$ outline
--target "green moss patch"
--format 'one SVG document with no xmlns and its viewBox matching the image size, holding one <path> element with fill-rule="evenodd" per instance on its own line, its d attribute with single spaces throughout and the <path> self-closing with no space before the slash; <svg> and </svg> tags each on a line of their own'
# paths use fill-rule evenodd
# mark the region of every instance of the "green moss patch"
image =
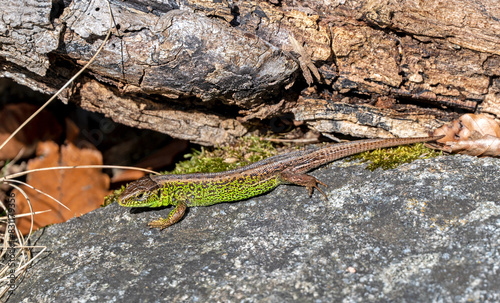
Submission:
<svg viewBox="0 0 500 303">
<path fill-rule="evenodd" d="M 362 162 L 372 162 L 367 165 L 367 169 L 374 170 L 378 168 L 387 169 L 392 169 L 404 163 L 410 163 L 415 160 L 420 159 L 426 159 L 438 156 L 443 153 L 435 151 L 427 147 L 422 143 L 417 144 L 401 146 L 392 148 L 380 149 L 364 152 L 353 156 L 347 161 L 359 160 Z"/>
<path fill-rule="evenodd" d="M 184 174 L 202 172 L 200 173 L 226 171 L 247 165 L 275 155 L 277 154 L 277 150 L 269 141 L 263 141 L 258 137 L 244 137 L 232 145 L 215 148 L 211 151 L 204 148 L 200 151 L 196 150 L 184 156 L 189 159 L 178 163 L 173 171 L 166 173 L 171 174 Z"/>
</svg>

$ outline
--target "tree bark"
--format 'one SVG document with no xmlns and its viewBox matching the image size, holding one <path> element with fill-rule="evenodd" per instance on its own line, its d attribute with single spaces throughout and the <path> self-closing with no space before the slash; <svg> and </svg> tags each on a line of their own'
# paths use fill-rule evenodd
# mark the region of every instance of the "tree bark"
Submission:
<svg viewBox="0 0 500 303">
<path fill-rule="evenodd" d="M 500 118 L 500 3 L 493 1 L 452 0 L 445 2 L 434 0 L 410 0 L 296 1 L 292 0 L 244 1 L 168 0 L 161 4 L 153 0 L 119 1 L 110 1 L 115 29 L 111 38 L 90 68 L 61 98 L 65 102 L 76 102 L 84 108 L 102 113 L 126 125 L 155 130 L 205 145 L 221 144 L 243 135 L 258 121 L 292 112 L 295 120 L 304 121 L 312 129 L 331 135 L 339 133 L 359 137 L 420 136 L 465 112 L 481 112 Z M 0 75 L 46 93 L 53 93 L 96 53 L 109 28 L 110 16 L 106 0 L 72 1 L 31 0 L 24 3 L 3 0 L 0 4 L 2 17 L 0 21 Z"/>
</svg>

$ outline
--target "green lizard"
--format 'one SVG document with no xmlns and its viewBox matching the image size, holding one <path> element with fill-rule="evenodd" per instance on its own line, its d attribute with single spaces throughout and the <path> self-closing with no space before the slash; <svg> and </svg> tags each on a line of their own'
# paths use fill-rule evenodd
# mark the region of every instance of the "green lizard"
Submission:
<svg viewBox="0 0 500 303">
<path fill-rule="evenodd" d="M 188 206 L 208 206 L 218 203 L 242 200 L 268 192 L 272 190 L 281 184 L 294 184 L 306 187 L 311 196 L 315 188 L 326 197 L 325 193 L 317 185 L 327 185 L 305 173 L 320 166 L 338 159 L 365 151 L 388 147 L 438 140 L 443 136 L 434 137 L 396 138 L 386 139 L 370 139 L 309 148 L 275 156 L 259 161 L 244 167 L 228 171 L 216 173 L 200 173 L 180 175 L 154 175 L 146 176 L 131 183 L 118 198 L 119 205 L 130 207 L 158 207 L 171 205 L 175 206 L 166 219 L 161 218 L 147 224 L 152 228 L 158 227 L 163 229 L 178 222 L 183 216 Z"/>
</svg>

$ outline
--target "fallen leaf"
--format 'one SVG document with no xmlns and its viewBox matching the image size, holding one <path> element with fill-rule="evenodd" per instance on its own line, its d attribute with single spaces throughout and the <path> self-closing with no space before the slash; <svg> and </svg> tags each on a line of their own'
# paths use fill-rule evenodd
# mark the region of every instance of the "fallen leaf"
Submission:
<svg viewBox="0 0 500 303">
<path fill-rule="evenodd" d="M 55 198 L 71 209 L 67 210 L 48 197 L 25 186 L 21 186 L 29 197 L 34 211 L 41 211 L 50 209 L 52 211 L 34 216 L 34 230 L 51 224 L 64 222 L 71 218 L 87 213 L 99 207 L 103 202 L 104 198 L 109 192 L 109 177 L 97 168 L 87 168 L 83 169 L 55 170 L 30 173 L 27 177 L 27 183 L 36 188 Z M 37 149 L 37 158 L 28 161 L 28 170 L 45 167 L 64 166 L 87 165 L 91 164 L 96 165 L 102 165 L 102 156 L 99 151 L 92 149 L 80 149 L 70 143 L 60 147 L 52 141 L 39 142 Z M 16 204 L 16 214 L 29 213 L 30 209 L 25 198 L 19 191 L 15 190 Z M 17 219 L 17 225 L 23 234 L 29 233 L 31 216 Z"/>
<path fill-rule="evenodd" d="M 482 114 L 465 114 L 458 119 L 453 121 L 451 124 L 445 125 L 435 130 L 432 134 L 433 136 L 445 135 L 435 143 L 425 144 L 431 147 L 452 153 L 457 153 L 475 156 L 500 156 L 500 125 L 494 120 Z"/>
<path fill-rule="evenodd" d="M 453 152 L 475 156 L 500 156 L 500 138 L 494 137 L 490 135 L 487 135 L 479 139 L 459 141 L 449 145 L 451 146 Z"/>
<path fill-rule="evenodd" d="M 0 160 L 9 160 L 14 158 L 22 151 L 21 157 L 30 157 L 35 151 L 38 141 L 56 140 L 62 135 L 62 127 L 53 115 L 49 111 L 43 110 L 19 132 L 7 144 L 0 152 Z M 30 116 L 39 108 L 35 105 L 24 103 L 8 104 L 0 111 L 0 145 Z"/>
</svg>

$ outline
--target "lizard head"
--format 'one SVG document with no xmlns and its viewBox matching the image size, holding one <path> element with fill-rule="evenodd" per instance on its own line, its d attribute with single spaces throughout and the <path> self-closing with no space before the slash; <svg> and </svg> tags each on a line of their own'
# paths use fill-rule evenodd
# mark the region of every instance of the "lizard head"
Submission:
<svg viewBox="0 0 500 303">
<path fill-rule="evenodd" d="M 119 205 L 127 207 L 155 207 L 164 206 L 160 198 L 159 187 L 157 183 L 152 180 L 150 176 L 145 176 L 128 185 L 128 187 L 122 192 L 118 198 Z"/>
</svg>

